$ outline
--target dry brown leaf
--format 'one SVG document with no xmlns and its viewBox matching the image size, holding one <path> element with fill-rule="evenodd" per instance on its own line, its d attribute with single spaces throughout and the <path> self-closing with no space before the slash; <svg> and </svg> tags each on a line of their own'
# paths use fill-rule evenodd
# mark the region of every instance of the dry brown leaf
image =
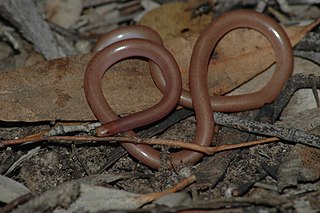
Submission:
<svg viewBox="0 0 320 213">
<path fill-rule="evenodd" d="M 84 95 L 83 86 L 83 79 L 85 67 L 92 56 L 92 54 L 73 57 L 54 60 L 15 70 L 1 73 L 0 84 L 0 120 L 7 121 L 33 121 L 56 120 L 96 120 L 89 108 Z M 109 102 L 117 114 L 124 114 L 136 112 L 146 108 L 157 102 L 160 98 L 161 94 L 154 85 L 145 62 L 140 62 L 131 60 L 119 64 L 113 67 L 104 78 L 103 89 Z M 216 50 L 218 57 L 215 61 L 215 66 L 210 66 L 209 81 L 209 89 L 211 93 L 225 93 L 234 87 L 247 80 L 272 64 L 273 60 L 273 56 L 271 48 L 263 45 L 261 37 L 257 34 L 256 39 L 250 38 L 249 41 L 255 41 L 256 43 L 245 48 L 246 54 L 240 51 L 240 55 L 230 56 L 228 50 L 231 52 L 236 48 L 242 48 L 242 45 L 228 46 L 230 41 L 219 44 Z M 174 40 L 166 40 L 165 44 L 172 52 L 176 51 L 176 57 L 181 67 L 182 75 L 184 82 L 184 87 L 187 88 L 187 73 L 190 55 L 196 36 L 188 36 L 186 38 L 178 37 Z M 291 39 L 294 44 L 300 40 L 314 25 L 304 27 L 292 27 L 288 32 Z M 233 42 L 237 43 L 242 36 L 249 34 L 254 37 L 255 34 L 247 31 L 238 35 L 238 30 L 227 36 L 235 39 Z M 263 50 L 258 52 L 252 51 L 252 45 L 254 48 L 258 45 Z M 233 70 L 235 75 L 229 78 Z M 246 70 L 250 74 L 243 74 Z M 252 59 L 255 55 L 257 59 Z M 220 79 L 218 84 L 216 79 Z M 269 56 L 269 62 L 266 62 Z M 227 67 L 231 71 L 226 70 Z M 241 75 L 237 74 L 241 71 Z"/>
<path fill-rule="evenodd" d="M 253 30 L 241 29 L 237 29 L 226 35 L 217 46 L 215 51 L 217 56 L 217 59 L 212 60 L 209 69 L 209 73 L 208 77 L 209 81 L 210 94 L 224 94 L 241 85 L 251 79 L 271 66 L 275 61 L 273 50 L 265 37 Z M 298 26 L 284 27 L 285 31 L 286 31 L 293 46 L 297 44 L 310 30 L 319 24 L 319 19 L 318 21 L 307 26 Z M 267 82 L 263 82 L 265 85 Z"/>
<path fill-rule="evenodd" d="M 222 39 L 214 50 L 215 59 L 211 60 L 208 73 L 208 77 L 209 91 L 211 95 L 217 95 L 224 94 L 243 84 L 268 68 L 275 62 L 274 54 L 270 44 L 266 38 L 259 33 L 253 30 L 243 29 L 237 29 L 232 31 Z M 183 87 L 188 90 L 188 69 L 194 44 L 199 35 L 194 34 L 187 37 L 182 36 L 173 38 L 169 40 L 164 41 L 164 44 L 175 57 L 180 67 L 183 79 Z M 316 26 L 319 22 L 316 22 L 307 26 L 300 26 L 284 27 L 290 39 L 293 46 L 297 44 L 312 28 Z"/>
<path fill-rule="evenodd" d="M 215 58 L 211 60 L 208 72 L 209 93 L 212 95 L 219 95 L 224 94 L 243 84 L 268 68 L 275 62 L 274 54 L 270 44 L 266 38 L 261 34 L 254 30 L 244 29 L 236 29 L 225 35 L 218 44 L 214 51 Z M 211 15 L 204 16 L 194 19 L 190 19 L 192 13 L 186 10 L 188 3 L 176 3 L 166 4 L 146 14 L 140 22 L 141 25 L 146 25 L 158 31 L 162 37 L 165 45 L 174 56 L 179 64 L 182 75 L 184 88 L 188 90 L 188 69 L 194 44 L 199 35 L 199 32 L 211 22 Z M 297 44 L 310 30 L 319 24 L 320 19 L 312 24 L 305 26 L 299 26 L 283 27 L 288 35 L 293 46 Z M 187 33 L 183 32 L 188 29 Z"/>
<path fill-rule="evenodd" d="M 0 84 L 0 120 L 5 121 L 34 121 L 57 120 L 96 120 L 89 107 L 84 96 L 83 82 L 84 71 L 87 63 L 93 55 L 90 54 L 74 57 L 58 59 L 26 67 L 16 70 L 1 73 Z M 119 114 L 123 114 L 130 113 L 144 109 L 160 100 L 161 94 L 154 85 L 148 70 L 147 63 L 135 60 L 131 60 L 122 62 L 114 66 L 108 71 L 103 80 L 103 89 L 106 97 L 114 110 Z"/>
<path fill-rule="evenodd" d="M 196 33 L 200 31 L 211 22 L 212 18 L 212 14 L 206 14 L 192 18 L 192 11 L 194 0 L 189 2 L 176 2 L 164 4 L 161 6 L 145 14 L 139 22 L 139 24 L 151 27 L 158 32 L 164 41 L 170 40 L 176 36 L 180 36 L 185 32 L 192 33 Z"/>
</svg>

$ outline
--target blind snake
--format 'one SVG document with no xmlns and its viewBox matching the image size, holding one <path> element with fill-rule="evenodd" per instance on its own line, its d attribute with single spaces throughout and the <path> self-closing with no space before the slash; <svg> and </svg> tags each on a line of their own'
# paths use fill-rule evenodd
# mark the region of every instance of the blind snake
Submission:
<svg viewBox="0 0 320 213">
<path fill-rule="evenodd" d="M 189 75 L 189 93 L 181 88 L 181 79 L 179 68 L 172 55 L 166 50 L 158 33 L 148 27 L 140 26 L 130 26 L 117 29 L 101 37 L 94 48 L 96 53 L 87 66 L 84 79 L 84 89 L 87 100 L 91 109 L 97 118 L 103 125 L 96 130 L 97 136 L 105 136 L 123 132 L 132 136 L 137 135 L 131 130 L 151 123 L 162 118 L 175 108 L 178 103 L 184 107 L 195 109 L 197 124 L 195 136 L 192 142 L 204 146 L 210 146 L 213 135 L 214 123 L 212 111 L 225 112 L 235 112 L 259 108 L 265 104 L 271 103 L 280 92 L 287 79 L 292 75 L 293 67 L 293 53 L 291 44 L 286 34 L 279 24 L 269 17 L 254 11 L 244 10 L 236 10 L 224 14 L 213 21 L 200 35 L 195 44 L 190 62 Z M 233 96 L 218 96 L 210 97 L 208 92 L 207 73 L 210 56 L 215 46 L 224 35 L 236 28 L 250 28 L 259 32 L 269 40 L 275 53 L 276 69 L 271 79 L 261 90 L 248 94 Z M 132 56 L 141 56 L 149 59 L 149 66 L 151 74 L 157 86 L 163 93 L 162 99 L 155 105 L 148 109 L 120 118 L 114 112 L 106 101 L 102 91 L 101 82 L 106 70 L 119 61 Z M 123 147 L 134 157 L 145 165 L 154 168 L 160 168 L 160 153 L 149 145 L 122 143 Z M 188 164 L 194 164 L 203 158 L 203 154 L 188 149 L 169 154 L 170 161 L 169 166 L 178 166 Z"/>
</svg>

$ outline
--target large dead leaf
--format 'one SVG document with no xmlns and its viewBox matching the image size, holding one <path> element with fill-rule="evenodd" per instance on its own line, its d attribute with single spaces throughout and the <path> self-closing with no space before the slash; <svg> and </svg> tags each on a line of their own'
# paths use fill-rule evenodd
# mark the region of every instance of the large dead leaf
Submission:
<svg viewBox="0 0 320 213">
<path fill-rule="evenodd" d="M 55 120 L 96 120 L 90 109 L 85 99 L 83 87 L 83 78 L 86 65 L 92 56 L 92 54 L 80 56 L 58 59 L 11 71 L 1 73 L 0 84 L 0 120 L 7 121 L 32 121 Z M 123 114 L 130 113 L 144 109 L 158 101 L 161 96 L 161 94 L 154 85 L 145 62 L 141 62 L 136 60 L 129 60 L 121 63 L 111 68 L 105 76 L 103 83 L 103 89 L 108 100 L 115 111 L 119 114 Z"/>
<path fill-rule="evenodd" d="M 216 95 L 224 94 L 243 84 L 268 68 L 275 62 L 274 53 L 268 40 L 259 33 L 253 30 L 243 29 L 236 29 L 227 34 L 218 44 L 214 51 L 214 58 L 210 62 L 208 73 L 209 94 Z M 166 46 L 175 57 L 180 67 L 183 79 L 183 87 L 188 90 L 188 69 L 194 44 L 199 35 L 197 34 L 193 34 L 186 37 L 182 36 L 173 38 L 164 42 Z M 319 21 L 307 26 L 300 26 L 284 27 L 287 33 L 293 46 L 297 44 L 307 33 L 319 23 Z"/>
<path fill-rule="evenodd" d="M 83 79 L 85 67 L 92 54 L 59 59 L 22 68 L 17 70 L 0 73 L 0 120 L 7 121 L 33 121 L 56 120 L 94 120 L 95 118 L 89 108 L 84 95 L 83 86 Z M 209 90 L 211 94 L 222 94 L 227 92 L 261 72 L 273 63 L 273 51 L 264 38 L 257 33 L 246 30 L 236 30 L 226 36 L 219 44 L 216 49 L 217 59 L 213 60 L 209 73 Z M 160 100 L 161 94 L 154 85 L 145 62 L 131 61 L 123 62 L 111 68 L 104 79 L 103 88 L 106 97 L 116 113 L 121 114 L 132 113 L 147 108 Z M 196 32 L 181 35 L 164 41 L 166 46 L 173 54 L 179 63 L 184 81 L 184 88 L 188 88 L 187 82 L 188 76 L 188 67 L 193 44 L 197 37 Z M 293 44 L 297 43 L 315 24 L 305 27 L 298 27 L 286 28 Z M 258 44 L 260 51 L 255 51 Z M 242 37 L 246 38 L 244 43 Z M 190 20 L 189 17 L 183 20 Z"/>
<path fill-rule="evenodd" d="M 261 34 L 254 30 L 244 29 L 236 29 L 225 35 L 214 50 L 214 59 L 211 60 L 208 72 L 208 77 L 209 91 L 211 95 L 218 95 L 227 93 L 265 70 L 275 62 L 274 54 L 270 44 L 266 38 Z M 189 7 L 189 3 L 176 3 L 166 4 L 146 14 L 140 22 L 140 24 L 148 26 L 158 31 L 162 37 L 165 45 L 175 57 L 181 69 L 183 80 L 183 87 L 188 90 L 188 69 L 194 44 L 202 29 L 208 25 L 211 21 L 211 16 L 207 15 L 191 19 L 191 12 L 185 9 Z M 293 46 L 297 44 L 310 30 L 319 24 L 319 20 L 308 26 L 300 26 L 284 27 L 290 39 Z"/>
</svg>

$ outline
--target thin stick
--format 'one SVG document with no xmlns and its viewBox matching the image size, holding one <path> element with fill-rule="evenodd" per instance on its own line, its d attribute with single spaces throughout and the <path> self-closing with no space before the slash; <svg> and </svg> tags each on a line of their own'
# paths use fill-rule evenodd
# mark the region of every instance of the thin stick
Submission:
<svg viewBox="0 0 320 213">
<path fill-rule="evenodd" d="M 213 147 L 207 147 L 196 144 L 183 142 L 184 141 L 179 141 L 159 139 L 143 139 L 135 137 L 106 137 L 84 136 L 51 136 L 47 137 L 43 135 L 38 134 L 30 136 L 24 138 L 13 140 L 6 140 L 0 142 L 0 146 L 6 146 L 11 145 L 22 144 L 28 142 L 53 141 L 61 143 L 70 143 L 75 144 L 73 143 L 79 144 L 91 142 L 110 142 L 114 141 L 119 142 L 126 142 L 139 144 L 160 145 L 173 146 L 205 153 L 211 155 L 217 152 L 227 150 L 245 147 L 251 146 L 264 143 L 273 142 L 280 139 L 275 137 L 261 140 L 246 142 L 238 144 L 224 145 Z"/>
<path fill-rule="evenodd" d="M 196 176 L 194 175 L 192 175 L 185 179 L 184 179 L 174 186 L 170 188 L 160 192 L 155 192 L 149 193 L 145 195 L 140 196 L 138 199 L 140 199 L 146 202 L 150 202 L 159 198 L 165 195 L 179 191 L 185 188 L 191 184 L 196 181 Z"/>
</svg>

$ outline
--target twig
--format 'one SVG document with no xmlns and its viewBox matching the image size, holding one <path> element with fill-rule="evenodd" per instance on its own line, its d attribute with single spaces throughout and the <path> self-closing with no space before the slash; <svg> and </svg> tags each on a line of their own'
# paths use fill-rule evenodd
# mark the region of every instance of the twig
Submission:
<svg viewBox="0 0 320 213">
<path fill-rule="evenodd" d="M 31 142 L 50 141 L 67 144 L 81 144 L 91 142 L 108 142 L 112 141 L 123 142 L 129 142 L 139 144 L 160 145 L 164 145 L 183 148 L 205 153 L 211 155 L 217 152 L 227 150 L 245 147 L 269 142 L 273 142 L 279 140 L 278 138 L 270 138 L 261 140 L 246 142 L 238 144 L 224 145 L 213 147 L 206 147 L 196 144 L 190 143 L 186 143 L 182 141 L 167 140 L 159 139 L 144 139 L 133 137 L 107 137 L 83 136 L 52 136 L 48 137 L 44 136 L 39 136 L 35 137 L 30 137 L 13 140 L 9 140 L 1 141 L 1 145 L 3 146 L 17 144 L 22 144 L 27 142 Z"/>
<path fill-rule="evenodd" d="M 218 147 L 205 147 L 195 144 L 178 141 L 158 139 L 145 139 L 129 137 L 105 137 L 103 138 L 91 136 L 48 136 L 39 134 L 13 140 L 7 140 L 0 142 L 0 146 L 4 146 L 18 144 L 22 144 L 28 142 L 51 141 L 58 141 L 62 144 L 62 141 L 75 141 L 75 143 L 80 144 L 84 142 L 93 141 L 105 142 L 107 141 L 130 142 L 135 143 L 152 144 L 174 146 L 206 153 L 207 154 L 214 154 L 215 152 L 249 146 L 279 140 L 279 138 L 289 141 L 300 143 L 315 147 L 320 148 L 320 137 L 315 135 L 309 134 L 297 129 L 283 127 L 257 122 L 237 118 L 237 117 L 220 113 L 215 113 L 215 119 L 218 124 L 227 126 L 253 133 L 277 137 L 269 138 L 263 140 L 253 141 L 237 144 L 217 146 Z"/>
<path fill-rule="evenodd" d="M 185 188 L 191 184 L 196 181 L 196 176 L 194 175 L 192 175 L 187 178 L 183 180 L 174 186 L 170 188 L 160 192 L 155 192 L 140 196 L 139 199 L 143 200 L 147 203 L 157 199 L 165 195 L 179 191 Z"/>
</svg>

